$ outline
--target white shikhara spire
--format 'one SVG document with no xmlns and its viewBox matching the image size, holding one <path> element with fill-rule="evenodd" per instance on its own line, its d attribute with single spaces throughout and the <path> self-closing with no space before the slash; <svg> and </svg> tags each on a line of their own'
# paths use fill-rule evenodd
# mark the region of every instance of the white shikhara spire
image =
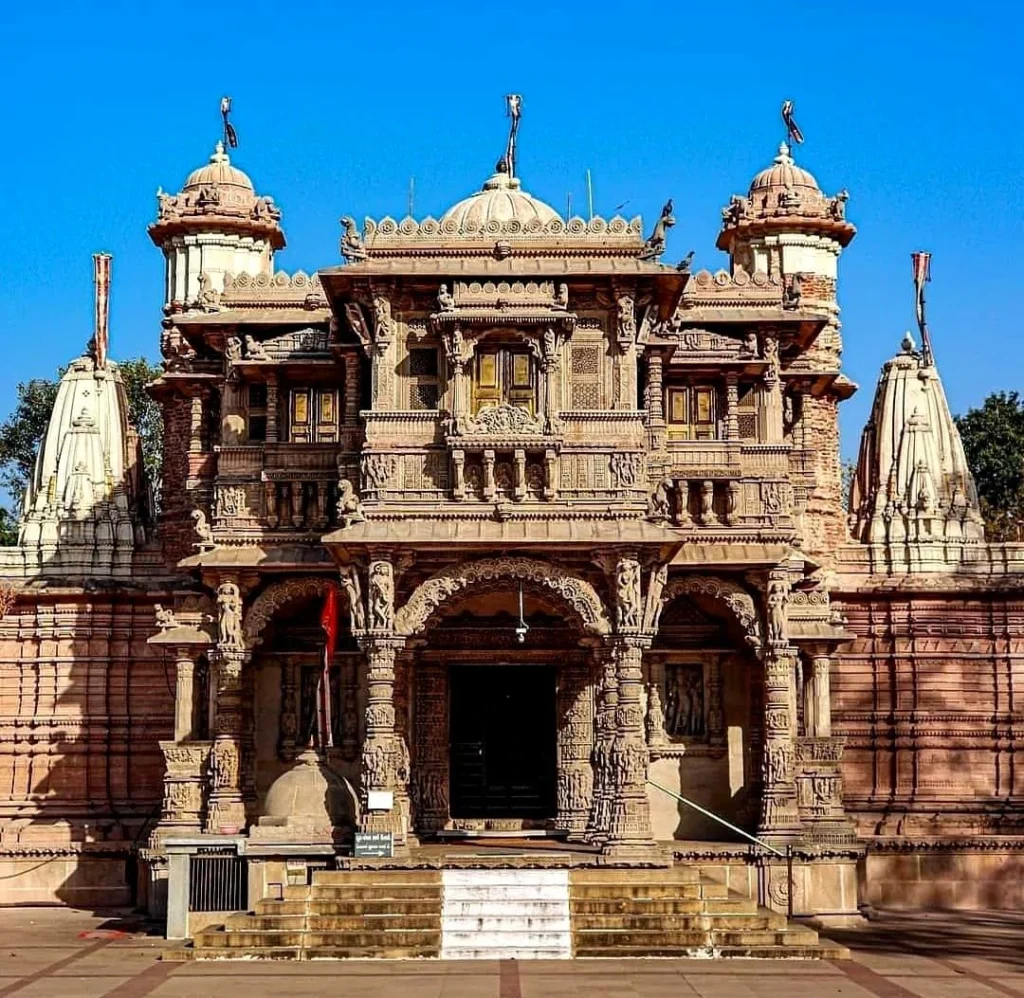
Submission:
<svg viewBox="0 0 1024 998">
<path fill-rule="evenodd" d="M 5 552 L 2 569 L 18 569 L 29 575 L 73 577 L 131 577 L 134 550 L 146 542 L 144 524 L 148 518 L 148 493 L 143 471 L 140 439 L 129 423 L 127 396 L 119 369 L 105 357 L 106 296 L 108 284 L 97 284 L 97 333 L 87 353 L 72 362 L 59 383 L 56 400 L 36 457 L 33 474 L 25 493 L 18 546 Z"/>
<path fill-rule="evenodd" d="M 900 353 L 883 366 L 874 399 L 871 415 L 862 435 L 858 462 L 850 499 L 850 527 L 854 540 L 872 546 L 875 568 L 889 573 L 947 571 L 961 560 L 963 545 L 982 543 L 984 531 L 975 485 L 967 464 L 963 444 L 949 408 L 934 360 L 917 351 L 910 333 L 905 334 Z"/>
</svg>

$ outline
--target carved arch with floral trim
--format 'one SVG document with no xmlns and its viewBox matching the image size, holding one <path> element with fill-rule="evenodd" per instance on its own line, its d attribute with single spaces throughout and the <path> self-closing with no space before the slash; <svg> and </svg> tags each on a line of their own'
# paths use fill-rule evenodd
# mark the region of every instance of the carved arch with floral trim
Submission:
<svg viewBox="0 0 1024 998">
<path fill-rule="evenodd" d="M 704 595 L 723 603 L 737 620 L 744 632 L 748 644 L 757 651 L 762 648 L 762 637 L 760 617 L 752 595 L 735 582 L 715 577 L 695 575 L 688 575 L 672 579 L 666 584 L 661 596 L 662 605 L 666 606 L 673 600 L 682 595 Z"/>
<path fill-rule="evenodd" d="M 334 588 L 337 592 L 342 605 L 347 609 L 349 601 L 343 589 L 332 579 L 320 577 L 310 577 L 292 579 L 272 584 L 261 592 L 245 615 L 243 627 L 243 633 L 247 646 L 252 647 L 260 643 L 263 630 L 278 610 L 291 601 L 325 594 L 329 589 Z"/>
<path fill-rule="evenodd" d="M 596 635 L 608 635 L 612 630 L 600 596 L 588 582 L 552 564 L 529 558 L 493 558 L 463 563 L 444 569 L 423 581 L 396 614 L 395 628 L 398 635 L 409 636 L 421 633 L 438 609 L 453 598 L 478 586 L 488 586 L 499 581 L 528 582 L 556 596 L 574 611 L 586 632 Z"/>
</svg>

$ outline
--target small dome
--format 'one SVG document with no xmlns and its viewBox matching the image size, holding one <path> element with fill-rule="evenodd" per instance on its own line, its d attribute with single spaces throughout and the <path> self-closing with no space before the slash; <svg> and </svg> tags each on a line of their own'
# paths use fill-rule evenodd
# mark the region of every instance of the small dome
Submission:
<svg viewBox="0 0 1024 998">
<path fill-rule="evenodd" d="M 270 821 L 266 823 L 285 822 L 289 826 L 294 826 L 329 830 L 333 827 L 351 827 L 355 822 L 358 803 L 352 788 L 345 781 L 324 765 L 314 750 L 308 749 L 297 757 L 296 764 L 277 777 L 267 791 L 264 803 L 264 818 Z"/>
<path fill-rule="evenodd" d="M 243 171 L 231 165 L 230 160 L 224 149 L 223 143 L 218 141 L 208 164 L 193 171 L 186 180 L 184 187 L 185 191 L 196 189 L 211 185 L 221 185 L 240 188 L 250 193 L 255 193 L 251 179 Z"/>
<path fill-rule="evenodd" d="M 481 231 L 488 222 L 506 223 L 515 220 L 525 227 L 538 221 L 542 226 L 561 218 L 555 209 L 522 190 L 519 178 L 510 176 L 500 169 L 484 183 L 482 190 L 459 202 L 446 211 L 440 221 L 444 231 L 450 231 L 450 223 L 454 221 L 460 234 L 474 234 Z"/>
<path fill-rule="evenodd" d="M 789 145 L 782 141 L 773 164 L 756 175 L 751 184 L 749 193 L 752 198 L 756 193 L 775 188 L 786 188 L 790 189 L 803 188 L 821 195 L 821 190 L 814 176 L 794 163 Z"/>
</svg>

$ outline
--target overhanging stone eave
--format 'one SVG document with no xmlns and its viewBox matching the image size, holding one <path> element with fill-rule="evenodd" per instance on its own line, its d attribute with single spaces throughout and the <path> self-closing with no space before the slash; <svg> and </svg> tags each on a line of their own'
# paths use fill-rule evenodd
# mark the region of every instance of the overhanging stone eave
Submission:
<svg viewBox="0 0 1024 998">
<path fill-rule="evenodd" d="M 322 543 L 337 557 L 343 560 L 347 550 L 360 550 L 369 547 L 416 547 L 421 549 L 498 552 L 511 549 L 541 551 L 592 549 L 598 546 L 656 549 L 662 559 L 669 560 L 685 541 L 674 531 L 645 520 L 563 520 L 551 522 L 520 520 L 411 520 L 371 519 L 336 530 L 322 538 Z"/>
</svg>

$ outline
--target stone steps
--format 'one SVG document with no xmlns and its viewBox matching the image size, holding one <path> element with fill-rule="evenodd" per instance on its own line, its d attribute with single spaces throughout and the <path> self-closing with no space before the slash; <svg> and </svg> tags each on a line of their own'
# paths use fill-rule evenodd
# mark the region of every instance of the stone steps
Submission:
<svg viewBox="0 0 1024 998">
<path fill-rule="evenodd" d="M 166 959 L 259 959 L 292 960 L 378 958 L 512 959 L 646 956 L 812 959 L 848 957 L 846 949 L 819 938 L 813 929 L 789 924 L 783 915 L 758 907 L 754 900 L 731 894 L 722 882 L 702 879 L 691 866 L 663 870 L 515 868 L 455 869 L 439 871 L 318 871 L 309 887 L 286 887 L 284 900 L 261 900 L 252 913 L 228 916 L 224 924 L 199 931 L 191 947 L 166 952 Z"/>
</svg>

